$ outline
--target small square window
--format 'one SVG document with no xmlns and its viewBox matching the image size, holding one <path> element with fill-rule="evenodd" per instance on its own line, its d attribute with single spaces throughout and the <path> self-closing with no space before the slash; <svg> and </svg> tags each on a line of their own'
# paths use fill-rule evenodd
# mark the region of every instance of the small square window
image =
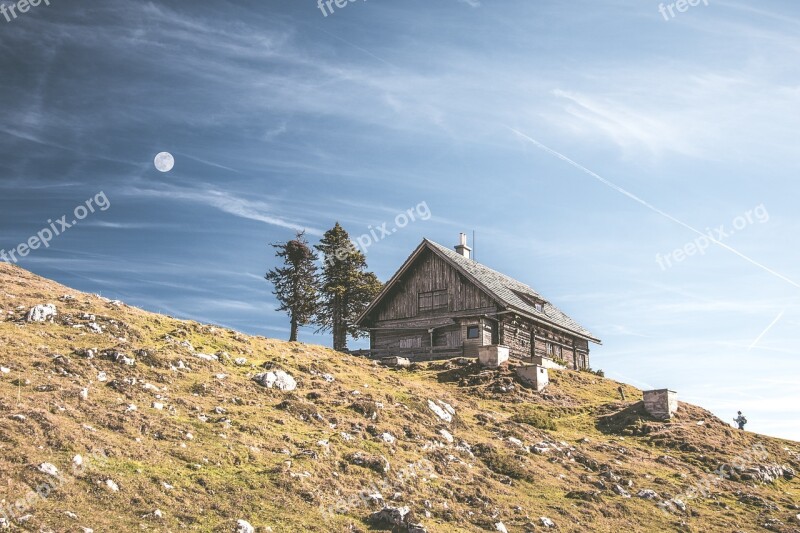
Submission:
<svg viewBox="0 0 800 533">
<path fill-rule="evenodd" d="M 541 312 L 543 312 L 543 304 L 538 302 L 534 305 L 536 311 Z"/>
<path fill-rule="evenodd" d="M 468 326 L 467 329 L 467 338 L 470 339 L 478 339 L 479 337 L 479 327 L 477 326 Z"/>
</svg>

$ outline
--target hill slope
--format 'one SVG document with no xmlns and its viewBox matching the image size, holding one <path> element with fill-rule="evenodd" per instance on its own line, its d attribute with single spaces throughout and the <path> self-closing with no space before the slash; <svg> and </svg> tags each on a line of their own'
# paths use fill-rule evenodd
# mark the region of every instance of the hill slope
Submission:
<svg viewBox="0 0 800 533">
<path fill-rule="evenodd" d="M 219 327 L 165 317 L 69 289 L 0 262 L 0 529 L 38 531 L 249 531 L 246 521 L 258 531 L 546 531 L 798 531 L 800 485 L 793 473 L 800 465 L 800 444 L 736 431 L 701 408 L 682 403 L 677 417 L 667 424 L 648 419 L 637 405 L 642 392 L 623 384 L 627 401 L 621 401 L 616 382 L 578 371 L 551 372 L 551 385 L 540 395 L 522 386 L 509 370 L 483 371 L 469 361 L 455 360 L 393 370 L 321 347 L 250 337 Z M 58 314 L 47 318 L 48 308 L 30 309 L 52 303 Z"/>
</svg>

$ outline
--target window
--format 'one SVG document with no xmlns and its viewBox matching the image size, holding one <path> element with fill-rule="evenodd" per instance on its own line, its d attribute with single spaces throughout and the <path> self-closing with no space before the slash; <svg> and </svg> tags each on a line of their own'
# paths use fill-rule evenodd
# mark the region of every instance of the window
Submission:
<svg viewBox="0 0 800 533">
<path fill-rule="evenodd" d="M 421 347 L 421 336 L 411 337 L 401 338 L 399 341 L 399 348 L 404 349 L 417 348 Z"/>
<path fill-rule="evenodd" d="M 443 309 L 448 309 L 448 295 L 446 290 L 437 290 L 435 291 L 420 293 L 419 294 L 418 306 L 420 311 L 429 311 Z"/>
<path fill-rule="evenodd" d="M 479 337 L 479 327 L 477 326 L 468 326 L 467 329 L 467 338 L 470 339 L 478 339 Z"/>
<path fill-rule="evenodd" d="M 534 304 L 534 306 L 535 310 L 539 312 L 543 312 L 543 304 L 539 302 L 538 302 Z"/>
<path fill-rule="evenodd" d="M 547 355 L 552 356 L 553 354 L 553 346 L 549 341 L 548 343 L 547 341 L 546 346 Z"/>
</svg>

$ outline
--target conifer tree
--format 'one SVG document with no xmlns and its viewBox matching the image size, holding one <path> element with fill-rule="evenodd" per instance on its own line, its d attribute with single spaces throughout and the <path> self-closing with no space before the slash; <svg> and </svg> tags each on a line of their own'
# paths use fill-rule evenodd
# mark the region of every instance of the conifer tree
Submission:
<svg viewBox="0 0 800 533">
<path fill-rule="evenodd" d="M 382 289 L 382 285 L 375 274 L 366 271 L 367 266 L 364 254 L 357 250 L 344 228 L 337 222 L 333 228 L 326 232 L 320 242 L 315 247 L 322 255 L 324 262 L 321 277 L 321 296 L 316 321 L 320 331 L 331 331 L 333 335 L 333 346 L 336 351 L 347 351 L 347 335 L 357 338 L 364 336 L 368 333 L 357 327 L 353 322 Z"/>
<path fill-rule="evenodd" d="M 305 238 L 304 232 L 297 232 L 295 239 L 271 245 L 276 249 L 276 257 L 283 259 L 283 266 L 272 269 L 265 275 L 265 279 L 273 284 L 273 293 L 280 304 L 277 310 L 286 312 L 290 319 L 290 342 L 297 342 L 299 327 L 311 323 L 316 313 L 320 286 L 318 269 L 315 263 L 316 255 Z"/>
</svg>

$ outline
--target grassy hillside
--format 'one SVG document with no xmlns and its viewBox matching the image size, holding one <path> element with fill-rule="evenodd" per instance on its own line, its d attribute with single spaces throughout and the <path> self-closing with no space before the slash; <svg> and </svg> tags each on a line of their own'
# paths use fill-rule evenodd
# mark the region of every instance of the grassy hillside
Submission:
<svg viewBox="0 0 800 533">
<path fill-rule="evenodd" d="M 535 531 L 800 531 L 800 484 L 792 472 L 800 467 L 800 444 L 737 431 L 701 408 L 682 403 L 677 417 L 667 424 L 650 420 L 638 407 L 641 391 L 585 372 L 551 372 L 551 385 L 540 395 L 524 387 L 509 369 L 488 372 L 463 359 L 393 370 L 321 347 L 248 336 L 223 328 L 165 317 L 69 289 L 0 262 L 0 505 L 0 529 L 31 531 L 247 531 L 246 520 L 257 531 Z M 296 380 L 296 390 L 269 388 L 253 380 L 254 375 L 281 370 Z M 41 323 L 25 320 L 32 306 L 54 304 L 58 315 Z M 384 507 L 409 510 L 382 513 L 382 518 L 398 517 L 398 525 L 370 517 Z M 724 479 L 712 473 L 725 464 Z M 621 401 L 618 386 L 622 385 L 628 401 Z"/>
</svg>

